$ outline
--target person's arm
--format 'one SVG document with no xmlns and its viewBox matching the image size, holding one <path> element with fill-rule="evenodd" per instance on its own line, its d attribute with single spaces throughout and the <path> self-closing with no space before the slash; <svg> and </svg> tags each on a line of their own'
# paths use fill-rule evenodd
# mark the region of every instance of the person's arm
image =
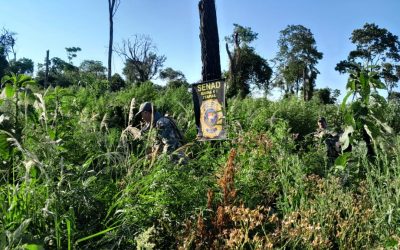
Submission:
<svg viewBox="0 0 400 250">
<path fill-rule="evenodd" d="M 163 146 L 163 151 L 164 153 L 172 151 L 179 147 L 179 140 L 176 136 L 173 126 L 170 121 L 166 118 L 162 118 L 156 123 L 157 133 L 157 142 Z"/>
</svg>

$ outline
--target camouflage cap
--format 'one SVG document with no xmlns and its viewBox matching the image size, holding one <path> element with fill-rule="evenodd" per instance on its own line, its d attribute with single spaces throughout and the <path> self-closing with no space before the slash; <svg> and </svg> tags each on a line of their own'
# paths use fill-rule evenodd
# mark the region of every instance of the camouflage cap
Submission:
<svg viewBox="0 0 400 250">
<path fill-rule="evenodd" d="M 152 113 L 154 109 L 152 103 L 150 102 L 145 102 L 141 104 L 139 108 L 139 110 L 135 115 L 135 117 L 139 115 L 144 111 L 150 112 Z"/>
</svg>

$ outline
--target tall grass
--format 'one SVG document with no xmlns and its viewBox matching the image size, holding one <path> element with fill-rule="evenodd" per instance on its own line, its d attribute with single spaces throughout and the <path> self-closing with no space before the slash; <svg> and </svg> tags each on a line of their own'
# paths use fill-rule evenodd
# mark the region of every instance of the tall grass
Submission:
<svg viewBox="0 0 400 250">
<path fill-rule="evenodd" d="M 51 249 L 130 249 L 141 246 L 158 249 L 195 248 L 243 249 L 293 248 L 304 249 L 327 248 L 351 249 L 397 247 L 399 242 L 400 160 L 400 141 L 397 133 L 389 141 L 382 141 L 375 158 L 368 157 L 365 144 L 356 143 L 344 169 L 337 168 L 327 159 L 325 147 L 312 140 L 309 134 L 315 130 L 317 117 L 325 116 L 333 129 L 339 129 L 342 121 L 341 114 L 336 105 L 322 105 L 316 100 L 305 102 L 294 98 L 273 102 L 263 99 L 229 100 L 227 111 L 228 140 L 214 143 L 195 141 L 196 127 L 194 123 L 190 93 L 185 89 L 161 89 L 147 82 L 139 87 L 133 87 L 114 93 L 93 93 L 86 88 L 76 87 L 62 89 L 34 90 L 37 94 L 35 101 L 21 103 L 16 124 L 12 113 L 8 112 L 9 103 L 5 100 L 0 107 L 1 114 L 9 118 L 2 120 L 0 138 L 0 249 L 32 247 Z M 150 158 L 146 156 L 147 141 L 130 141 L 126 144 L 120 144 L 121 133 L 128 124 L 130 105 L 133 97 L 138 102 L 153 101 L 160 110 L 175 118 L 184 133 L 188 143 L 185 148 L 189 163 L 177 165 L 162 156 Z M 398 107 L 393 103 L 386 107 L 389 123 L 396 125 L 399 120 L 395 112 Z M 21 137 L 15 137 L 15 126 L 21 128 Z"/>
</svg>

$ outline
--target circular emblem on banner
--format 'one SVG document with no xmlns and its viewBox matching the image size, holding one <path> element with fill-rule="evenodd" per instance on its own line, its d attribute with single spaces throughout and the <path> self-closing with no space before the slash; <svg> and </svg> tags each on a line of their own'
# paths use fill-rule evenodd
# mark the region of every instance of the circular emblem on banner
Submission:
<svg viewBox="0 0 400 250">
<path fill-rule="evenodd" d="M 212 100 L 207 100 L 203 102 L 200 108 L 201 115 L 200 113 L 201 128 L 203 133 L 204 138 L 205 137 L 210 138 L 215 138 L 219 136 L 222 130 L 222 124 L 221 119 L 223 118 L 222 107 L 220 103 L 215 99 L 210 99 Z"/>
</svg>

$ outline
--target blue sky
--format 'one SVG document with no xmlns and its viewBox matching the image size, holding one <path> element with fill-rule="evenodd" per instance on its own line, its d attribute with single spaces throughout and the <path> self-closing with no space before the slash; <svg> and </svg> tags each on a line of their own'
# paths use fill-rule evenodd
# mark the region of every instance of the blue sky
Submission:
<svg viewBox="0 0 400 250">
<path fill-rule="evenodd" d="M 333 70 L 337 62 L 346 58 L 350 50 L 355 49 L 349 38 L 352 31 L 363 26 L 366 22 L 374 23 L 398 36 L 400 35 L 400 0 L 301 0 L 245 0 L 216 0 L 217 14 L 220 42 L 220 49 L 222 69 L 228 69 L 228 60 L 225 50 L 224 37 L 232 33 L 234 22 L 250 28 L 259 34 L 257 41 L 253 44 L 259 54 L 268 60 L 272 59 L 278 50 L 277 43 L 279 32 L 288 26 L 300 24 L 310 29 L 316 40 L 318 50 L 324 53 L 324 57 L 317 66 L 321 73 L 317 79 L 317 87 L 339 88 L 343 93 L 347 77 Z M 106 0 L 9 0 L 1 3 L 0 26 L 17 33 L 17 58 L 26 57 L 31 59 L 36 63 L 43 62 L 46 50 L 50 49 L 50 57 L 59 57 L 67 61 L 65 47 L 79 46 L 82 50 L 74 61 L 77 66 L 84 59 L 100 60 L 107 66 L 108 26 L 108 4 Z M 117 43 L 136 34 L 148 34 L 157 46 L 159 52 L 167 57 L 164 67 L 171 67 L 184 73 L 189 82 L 197 82 L 201 77 L 198 0 L 122 0 L 114 21 L 114 41 Z M 122 73 L 123 62 L 116 54 L 113 59 L 114 72 Z"/>
</svg>

